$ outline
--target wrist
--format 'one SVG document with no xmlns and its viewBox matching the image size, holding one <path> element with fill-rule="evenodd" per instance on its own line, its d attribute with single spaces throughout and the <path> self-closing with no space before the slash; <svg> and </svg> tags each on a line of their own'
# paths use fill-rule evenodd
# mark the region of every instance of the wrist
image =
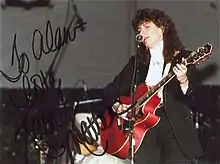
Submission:
<svg viewBox="0 0 220 164">
<path fill-rule="evenodd" d="M 187 78 L 186 80 L 182 81 L 180 81 L 180 86 L 183 93 L 185 95 L 187 91 L 189 86 L 189 82 Z"/>
<path fill-rule="evenodd" d="M 184 81 L 180 81 L 180 84 L 184 84 L 188 83 L 188 79 L 187 77 Z"/>
</svg>

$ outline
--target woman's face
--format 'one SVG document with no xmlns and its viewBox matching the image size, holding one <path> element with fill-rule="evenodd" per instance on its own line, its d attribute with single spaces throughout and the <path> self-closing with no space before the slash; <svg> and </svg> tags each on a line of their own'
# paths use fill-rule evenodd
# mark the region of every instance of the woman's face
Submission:
<svg viewBox="0 0 220 164">
<path fill-rule="evenodd" d="M 158 27 L 152 22 L 143 22 L 145 23 L 141 23 L 138 27 L 138 33 L 144 37 L 143 43 L 144 43 L 147 48 L 154 48 L 155 45 L 163 39 L 163 29 Z"/>
</svg>

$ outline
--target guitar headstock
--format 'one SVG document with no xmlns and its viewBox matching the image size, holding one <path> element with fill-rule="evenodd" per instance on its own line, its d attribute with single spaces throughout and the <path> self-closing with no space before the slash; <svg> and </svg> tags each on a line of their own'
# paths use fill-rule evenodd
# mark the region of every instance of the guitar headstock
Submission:
<svg viewBox="0 0 220 164">
<path fill-rule="evenodd" d="M 190 54 L 186 59 L 187 64 L 199 64 L 199 62 L 203 61 L 210 56 L 213 50 L 213 46 L 209 43 L 206 44 L 206 45 L 202 47 L 198 47 L 196 51 L 194 51 L 191 53 Z"/>
</svg>

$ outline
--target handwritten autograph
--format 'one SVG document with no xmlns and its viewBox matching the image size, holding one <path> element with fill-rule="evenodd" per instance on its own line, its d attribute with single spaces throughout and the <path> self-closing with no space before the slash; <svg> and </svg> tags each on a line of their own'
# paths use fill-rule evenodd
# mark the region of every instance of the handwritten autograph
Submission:
<svg viewBox="0 0 220 164">
<path fill-rule="evenodd" d="M 82 27 L 87 23 L 85 22 L 83 22 L 80 24 L 75 25 L 71 31 L 69 27 L 64 27 L 63 30 L 62 32 L 60 27 L 59 26 L 56 30 L 55 35 L 54 35 L 50 21 L 48 19 L 46 26 L 46 37 L 44 40 L 44 36 L 40 30 L 38 29 L 35 30 L 32 37 L 32 53 L 36 60 L 40 60 L 43 54 L 48 54 L 52 52 L 58 51 L 66 44 L 70 41 L 72 42 L 75 40 L 76 36 L 76 31 Z M 35 42 L 38 37 L 40 41 L 40 46 L 39 51 L 38 53 L 35 47 Z M 45 48 L 44 44 L 45 42 L 46 46 Z M 73 33 L 70 32 L 73 31 Z M 62 35 L 63 33 L 63 37 Z"/>
<path fill-rule="evenodd" d="M 23 119 L 22 123 L 15 136 L 16 136 L 23 127 L 28 134 L 35 138 L 41 139 L 43 135 L 54 132 L 56 127 L 60 127 L 60 121 L 53 121 L 56 120 L 60 120 L 60 116 L 48 119 L 44 117 L 33 119 L 32 123 L 33 127 L 32 132 L 28 131 L 25 123 L 31 111 L 35 107 L 36 109 L 36 101 L 40 99 L 44 94 L 48 92 L 52 89 L 56 89 L 60 94 L 59 99 L 63 100 L 63 97 L 61 89 L 61 79 L 58 79 L 57 82 L 53 76 L 46 77 L 42 69 L 39 74 L 35 74 L 29 78 L 27 74 L 29 73 L 31 65 L 28 56 L 25 52 L 19 53 L 17 47 L 17 36 L 15 33 L 13 39 L 12 51 L 11 66 L 15 68 L 15 63 L 17 64 L 17 68 L 18 74 L 14 76 L 7 75 L 4 71 L 0 69 L 0 72 L 6 80 L 12 83 L 16 83 L 22 80 L 22 86 L 25 99 L 25 104 L 18 104 L 10 97 L 12 102 L 16 108 L 22 108 L 27 109 Z M 35 30 L 32 37 L 32 54 L 36 60 L 40 60 L 44 54 L 48 54 L 52 52 L 59 51 L 66 43 L 75 41 L 77 30 L 84 26 L 87 23 L 83 22 L 80 24 L 75 25 L 72 29 L 64 27 L 62 33 L 60 27 L 57 28 L 54 36 L 51 23 L 48 19 L 46 26 L 46 35 L 45 37 L 39 29 Z M 75 138 L 75 144 L 77 145 L 78 142 L 82 144 L 90 151 L 86 144 L 87 143 L 92 145 L 98 141 L 98 136 L 100 132 L 95 130 L 94 124 L 98 127 L 97 117 L 93 115 L 93 121 L 89 120 L 89 125 L 83 121 L 81 123 L 81 132 L 76 127 L 73 121 L 72 126 L 68 133 L 68 138 L 70 137 Z M 89 130 L 91 127 L 97 135 L 93 138 Z M 40 43 L 40 48 L 36 49 L 36 41 L 39 37 Z M 32 85 L 34 89 L 34 93 L 31 92 Z M 38 129 L 41 129 L 41 135 L 35 133 L 40 133 Z M 48 129 L 47 125 L 49 125 L 53 128 Z M 79 146 L 76 151 L 80 152 Z M 66 143 L 63 143 L 63 147 L 65 147 Z M 53 114 L 57 116 L 62 114 Z M 75 112 L 72 116 L 75 117 Z M 90 137 L 85 137 L 87 135 Z M 70 32 L 73 30 L 73 33 Z M 40 138 L 37 137 L 40 136 Z"/>
</svg>

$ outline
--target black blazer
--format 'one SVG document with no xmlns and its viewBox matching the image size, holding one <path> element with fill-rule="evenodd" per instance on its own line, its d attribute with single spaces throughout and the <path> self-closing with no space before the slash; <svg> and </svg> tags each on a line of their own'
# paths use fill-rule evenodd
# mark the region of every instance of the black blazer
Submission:
<svg viewBox="0 0 220 164">
<path fill-rule="evenodd" d="M 192 71 L 194 67 L 193 66 L 189 66 L 187 74 L 188 78 L 190 82 L 189 87 L 185 96 L 182 92 L 178 81 L 175 77 L 165 86 L 163 91 L 164 95 L 164 99 L 165 111 L 167 118 L 170 123 L 178 142 L 186 157 L 190 158 L 197 157 L 202 155 L 202 150 L 198 139 L 196 130 L 191 116 L 191 112 L 189 108 L 190 103 L 193 99 L 193 75 Z M 132 56 L 129 61 L 121 71 L 114 79 L 111 83 L 108 84 L 104 91 L 103 100 L 105 106 L 108 111 L 113 114 L 111 108 L 114 103 L 118 101 L 120 96 L 129 96 L 131 92 L 131 86 L 134 69 L 135 61 L 135 56 Z M 145 81 L 149 67 L 150 57 L 149 53 L 145 59 L 137 63 L 137 85 Z M 190 51 L 183 50 L 172 59 L 171 70 L 172 72 L 172 67 L 179 61 L 181 61 L 182 57 L 185 57 L 189 55 Z"/>
</svg>

